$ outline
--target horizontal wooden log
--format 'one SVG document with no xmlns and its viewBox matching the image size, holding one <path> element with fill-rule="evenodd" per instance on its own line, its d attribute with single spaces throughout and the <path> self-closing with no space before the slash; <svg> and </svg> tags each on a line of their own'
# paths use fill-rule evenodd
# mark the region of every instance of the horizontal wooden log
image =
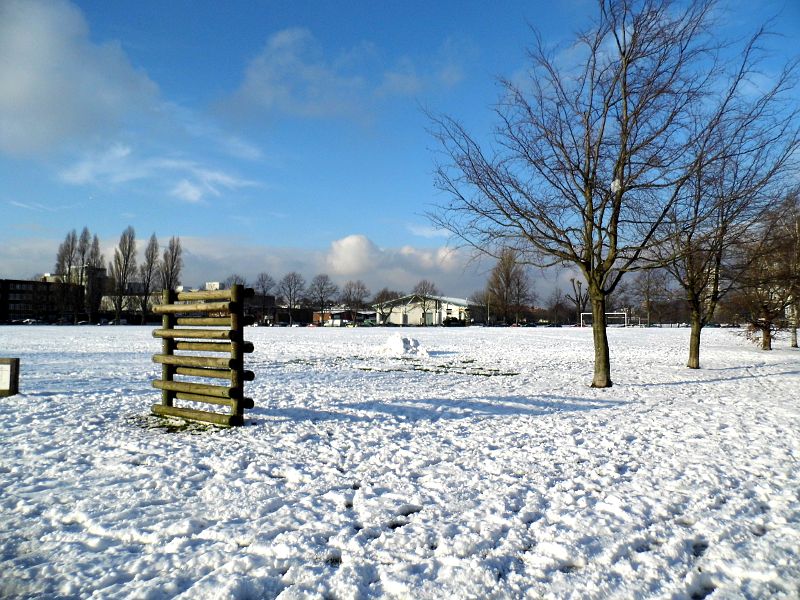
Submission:
<svg viewBox="0 0 800 600">
<path fill-rule="evenodd" d="M 230 380 L 235 372 L 230 369 L 193 368 L 187 367 L 178 367 L 175 372 L 179 375 L 198 377 L 205 377 Z M 245 370 L 243 373 L 243 381 L 254 381 L 255 375 L 253 371 Z"/>
<path fill-rule="evenodd" d="M 189 291 L 181 292 L 177 293 L 177 301 L 183 301 L 218 300 L 231 300 L 231 289 L 227 290 L 211 290 Z"/>
<path fill-rule="evenodd" d="M 201 303 L 169 304 L 156 305 L 151 308 L 155 314 L 171 314 L 194 313 L 223 313 L 236 312 L 238 306 L 232 302 L 199 302 Z"/>
<path fill-rule="evenodd" d="M 236 372 L 229 369 L 192 368 L 188 367 L 177 367 L 175 371 L 176 374 L 181 375 L 197 377 L 205 377 L 230 380 L 232 376 L 231 374 Z"/>
<path fill-rule="evenodd" d="M 160 404 L 154 404 L 151 408 L 153 414 L 160 416 L 170 416 L 180 418 L 186 420 L 213 424 L 226 427 L 235 426 L 243 425 L 243 418 L 237 415 L 225 414 L 186 408 L 164 406 Z"/>
<path fill-rule="evenodd" d="M 216 352 L 231 353 L 231 342 L 182 342 L 178 341 L 175 345 L 176 350 L 199 352 Z"/>
<path fill-rule="evenodd" d="M 230 327 L 231 323 L 231 317 L 180 317 L 176 319 L 176 324 L 180 326 L 219 326 Z"/>
<path fill-rule="evenodd" d="M 190 393 L 223 398 L 232 398 L 241 397 L 241 389 L 189 382 L 169 381 L 156 380 L 152 382 L 153 387 L 163 390 Z"/>
<path fill-rule="evenodd" d="M 232 406 L 234 400 L 203 395 L 183 392 L 177 392 L 174 398 L 181 400 L 203 402 L 216 405 L 228 406 Z"/>
<path fill-rule="evenodd" d="M 202 352 L 223 352 L 230 353 L 232 349 L 231 342 L 182 342 L 178 341 L 175 346 L 176 350 Z M 243 353 L 250 353 L 254 352 L 254 345 L 250 342 L 242 342 L 241 349 Z"/>
<path fill-rule="evenodd" d="M 158 329 L 153 331 L 152 336 L 158 338 L 165 338 L 174 339 L 178 338 L 195 339 L 223 339 L 228 340 L 232 339 L 238 334 L 229 330 L 213 330 L 191 329 Z"/>
<path fill-rule="evenodd" d="M 228 358 L 220 358 L 193 356 L 154 355 L 152 359 L 155 363 L 170 365 L 190 367 L 205 367 L 219 369 L 229 369 L 236 368 L 238 362 L 234 359 Z"/>
</svg>

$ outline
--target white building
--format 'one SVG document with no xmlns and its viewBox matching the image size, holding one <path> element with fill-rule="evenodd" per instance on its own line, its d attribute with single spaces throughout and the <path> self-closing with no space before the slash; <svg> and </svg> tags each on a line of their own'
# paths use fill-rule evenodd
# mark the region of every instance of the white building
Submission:
<svg viewBox="0 0 800 600">
<path fill-rule="evenodd" d="M 456 321 L 466 324 L 470 323 L 469 304 L 466 299 L 440 296 L 432 296 L 424 298 L 415 294 L 411 294 L 386 303 L 373 305 L 376 312 L 377 325 L 395 325 L 408 326 L 431 325 L 441 325 Z"/>
</svg>

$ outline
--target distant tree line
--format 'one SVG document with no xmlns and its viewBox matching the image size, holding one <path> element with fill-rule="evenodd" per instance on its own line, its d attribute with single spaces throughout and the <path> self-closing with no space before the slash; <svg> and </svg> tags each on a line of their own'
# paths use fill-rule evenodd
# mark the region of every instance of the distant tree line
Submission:
<svg viewBox="0 0 800 600">
<path fill-rule="evenodd" d="M 317 274 L 309 283 L 299 272 L 293 271 L 286 274 L 276 281 L 269 273 L 261 272 L 251 284 L 241 274 L 231 274 L 223 283 L 227 288 L 234 284 L 251 285 L 256 292 L 254 304 L 262 319 L 269 318 L 274 322 L 279 322 L 277 312 L 280 307 L 285 307 L 285 314 L 289 324 L 293 324 L 297 314 L 304 311 L 307 316 L 314 312 L 319 313 L 322 320 L 324 314 L 335 308 L 345 308 L 353 319 L 357 319 L 358 313 L 368 308 L 374 308 L 381 317 L 381 321 L 385 322 L 396 308 L 394 301 L 406 295 L 404 292 L 384 287 L 374 295 L 362 280 L 348 280 L 341 287 L 334 282 L 328 274 L 323 273 Z M 417 296 L 424 311 L 430 311 L 436 298 L 441 294 L 434 282 L 424 279 L 415 285 L 411 293 Z"/>
<path fill-rule="evenodd" d="M 145 249 L 142 264 L 137 266 L 137 243 L 134 229 L 129 225 L 122 233 L 111 260 L 106 264 L 100 249 L 99 238 L 84 227 L 80 235 L 73 228 L 58 247 L 55 266 L 56 283 L 77 284 L 61 286 L 59 294 L 59 302 L 62 314 L 77 322 L 80 315 L 85 315 L 90 322 L 96 320 L 104 296 L 111 296 L 115 319 L 119 322 L 124 312 L 140 314 L 143 323 L 147 321 L 154 292 L 166 289 L 174 290 L 179 286 L 183 264 L 180 237 L 172 236 L 162 255 L 156 235 L 152 234 Z"/>
</svg>

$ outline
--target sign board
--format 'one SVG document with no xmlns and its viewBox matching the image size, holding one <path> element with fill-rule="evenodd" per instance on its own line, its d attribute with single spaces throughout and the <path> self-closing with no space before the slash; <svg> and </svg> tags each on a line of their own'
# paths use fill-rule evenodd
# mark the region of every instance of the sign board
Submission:
<svg viewBox="0 0 800 600">
<path fill-rule="evenodd" d="M 12 396 L 18 393 L 19 365 L 19 358 L 0 358 L 0 397 Z"/>
</svg>

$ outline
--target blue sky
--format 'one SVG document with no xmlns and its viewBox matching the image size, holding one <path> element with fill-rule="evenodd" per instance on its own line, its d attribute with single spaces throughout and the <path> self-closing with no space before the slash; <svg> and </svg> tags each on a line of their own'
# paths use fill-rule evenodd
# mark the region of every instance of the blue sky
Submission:
<svg viewBox="0 0 800 600">
<path fill-rule="evenodd" d="M 195 285 L 239 273 L 251 279 L 264 270 L 277 279 L 295 269 L 308 279 L 324 271 L 339 283 L 360 277 L 374 292 L 384 286 L 409 291 L 421 277 L 432 279 L 447 295 L 466 296 L 484 285 L 487 265 L 454 248 L 423 216 L 432 203 L 443 200 L 433 185 L 435 146 L 424 110 L 455 116 L 480 135 L 491 131 L 491 109 L 500 94 L 495 77 L 523 74 L 533 26 L 551 43 L 568 41 L 597 5 L 589 0 L 542 2 L 223 2 L 178 0 L 137 2 L 0 0 L 0 277 L 26 277 L 52 270 L 58 244 L 69 230 L 86 226 L 100 237 L 107 260 L 124 227 L 133 225 L 142 246 L 153 231 L 165 243 L 172 234 L 182 237 L 185 253 L 184 284 Z M 769 40 L 778 58 L 800 48 L 800 3 L 793 0 L 754 3 L 734 0 L 723 3 L 719 24 L 738 36 L 769 16 L 779 15 L 772 28 L 784 36 Z M 558 284 L 559 275 L 536 276 L 540 297 Z"/>
</svg>

